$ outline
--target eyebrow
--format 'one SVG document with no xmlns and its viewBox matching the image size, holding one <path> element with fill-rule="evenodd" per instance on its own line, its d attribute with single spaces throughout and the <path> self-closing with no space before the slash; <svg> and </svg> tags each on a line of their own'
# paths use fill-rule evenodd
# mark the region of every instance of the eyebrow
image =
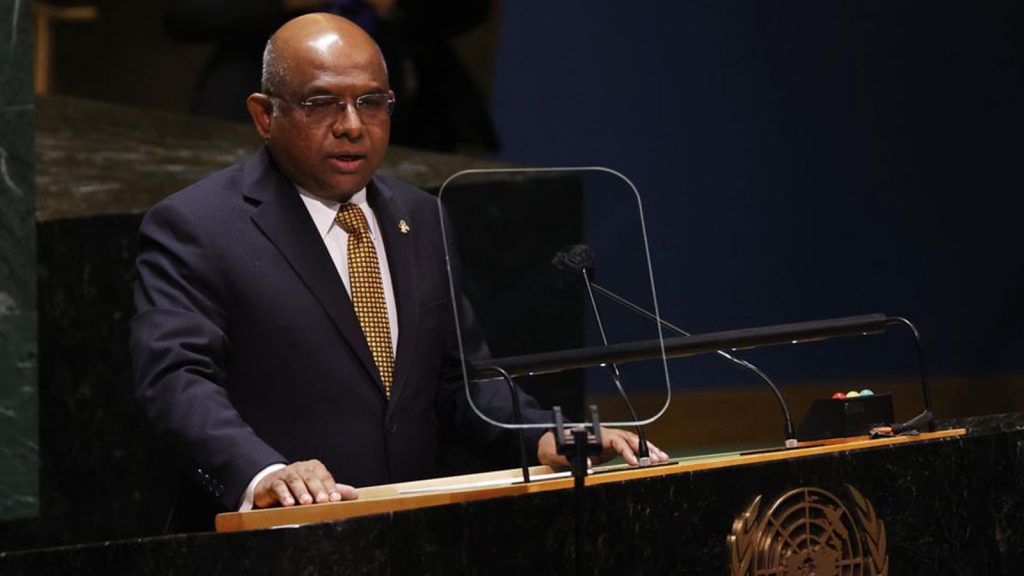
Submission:
<svg viewBox="0 0 1024 576">
<path fill-rule="evenodd" d="M 313 90 L 301 97 L 302 102 L 311 98 L 326 97 L 344 99 L 344 97 L 336 94 L 326 89 L 318 88 Z M 360 94 L 357 97 L 376 94 L 387 94 L 389 90 L 381 88 L 372 88 Z"/>
</svg>

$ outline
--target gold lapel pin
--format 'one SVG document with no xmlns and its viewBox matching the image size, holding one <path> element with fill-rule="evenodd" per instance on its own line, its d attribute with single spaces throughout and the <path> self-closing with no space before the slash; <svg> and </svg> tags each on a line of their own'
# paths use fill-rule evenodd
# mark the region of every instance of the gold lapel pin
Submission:
<svg viewBox="0 0 1024 576">
<path fill-rule="evenodd" d="M 404 219 L 399 221 L 398 226 L 399 230 L 404 234 L 408 234 L 409 233 L 411 229 L 407 223 Z"/>
</svg>

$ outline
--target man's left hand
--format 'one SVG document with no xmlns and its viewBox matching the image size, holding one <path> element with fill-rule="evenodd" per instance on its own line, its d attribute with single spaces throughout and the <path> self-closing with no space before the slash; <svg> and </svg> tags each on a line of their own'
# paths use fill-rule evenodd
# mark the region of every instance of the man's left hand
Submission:
<svg viewBox="0 0 1024 576">
<path fill-rule="evenodd" d="M 634 467 L 639 464 L 636 454 L 639 450 L 639 438 L 635 433 L 626 430 L 601 427 L 602 452 L 598 455 L 589 457 L 589 465 L 596 465 L 621 455 L 627 464 Z M 547 431 L 538 442 L 537 455 L 540 463 L 548 465 L 552 468 L 558 470 L 568 469 L 570 465 L 566 458 L 558 454 L 553 431 Z M 668 461 L 668 455 L 651 443 L 647 442 L 651 465 Z"/>
</svg>

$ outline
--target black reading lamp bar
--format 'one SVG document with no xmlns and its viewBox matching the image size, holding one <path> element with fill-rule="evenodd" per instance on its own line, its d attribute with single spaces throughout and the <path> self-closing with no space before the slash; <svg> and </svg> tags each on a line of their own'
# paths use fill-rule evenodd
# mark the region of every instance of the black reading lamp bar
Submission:
<svg viewBox="0 0 1024 576">
<path fill-rule="evenodd" d="M 919 334 L 915 326 L 903 317 L 889 317 L 881 313 L 832 319 L 710 333 L 664 339 L 664 352 L 667 359 L 680 358 L 725 350 L 734 350 L 817 341 L 834 338 L 884 333 L 891 325 L 909 328 L 914 336 L 915 354 L 919 368 L 925 411 L 921 414 L 931 419 L 932 396 L 925 371 L 924 356 Z M 510 377 L 533 375 L 612 364 L 656 360 L 662 357 L 661 340 L 642 341 L 493 359 L 468 364 L 471 379 L 479 381 L 499 367 Z"/>
<path fill-rule="evenodd" d="M 883 333 L 894 319 L 881 314 L 866 315 L 692 335 L 684 337 L 667 338 L 663 339 L 665 358 L 672 359 L 716 352 L 720 350 L 733 350 L 823 340 L 839 337 Z M 513 377 L 549 373 L 612 364 L 655 360 L 662 359 L 662 340 L 641 341 L 501 358 L 468 363 L 471 379 L 480 379 L 487 374 L 493 377 L 495 367 L 499 367 Z"/>
</svg>

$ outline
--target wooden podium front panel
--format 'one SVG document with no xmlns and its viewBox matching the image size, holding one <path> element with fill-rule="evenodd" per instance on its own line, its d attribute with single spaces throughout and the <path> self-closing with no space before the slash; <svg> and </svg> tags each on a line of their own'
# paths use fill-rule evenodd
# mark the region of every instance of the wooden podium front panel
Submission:
<svg viewBox="0 0 1024 576">
<path fill-rule="evenodd" d="M 363 488 L 359 489 L 359 500 L 227 513 L 217 515 L 216 526 L 218 532 L 232 532 L 335 521 L 378 514 L 519 495 L 571 489 L 574 481 L 567 473 L 523 484 L 519 469 Z M 954 429 L 914 436 L 874 439 L 866 437 L 805 443 L 794 449 L 717 455 L 678 459 L 664 465 L 641 468 L 619 466 L 599 468 L 585 480 L 588 486 L 723 468 L 739 467 L 768 462 L 897 445 L 964 435 L 965 429 Z M 531 477 L 544 478 L 555 474 L 549 467 L 540 466 L 531 468 Z"/>
</svg>

